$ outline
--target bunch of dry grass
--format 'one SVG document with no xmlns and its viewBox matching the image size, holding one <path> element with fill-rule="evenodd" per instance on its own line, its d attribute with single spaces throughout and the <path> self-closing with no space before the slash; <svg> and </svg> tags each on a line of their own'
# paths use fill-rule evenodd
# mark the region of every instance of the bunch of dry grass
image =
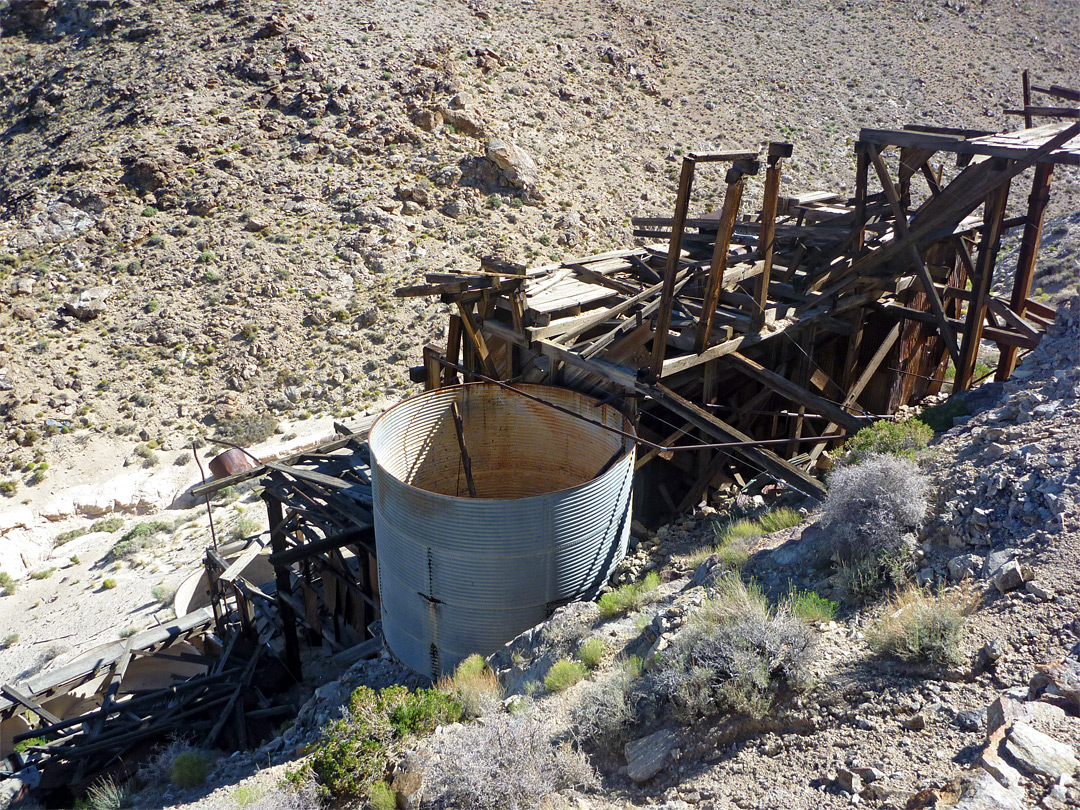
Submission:
<svg viewBox="0 0 1080 810">
<path fill-rule="evenodd" d="M 975 609 L 977 596 L 971 588 L 961 587 L 935 592 L 911 585 L 898 592 L 887 604 L 868 634 L 870 645 L 879 652 L 908 661 L 933 663 L 942 666 L 957 666 L 964 662 L 961 647 L 967 616 Z"/>
<path fill-rule="evenodd" d="M 503 689 L 496 675 L 481 655 L 472 654 L 459 664 L 452 677 L 443 677 L 438 684 L 438 689 L 451 697 L 462 706 L 462 718 L 473 719 L 496 709 L 500 706 L 503 693 Z"/>
</svg>

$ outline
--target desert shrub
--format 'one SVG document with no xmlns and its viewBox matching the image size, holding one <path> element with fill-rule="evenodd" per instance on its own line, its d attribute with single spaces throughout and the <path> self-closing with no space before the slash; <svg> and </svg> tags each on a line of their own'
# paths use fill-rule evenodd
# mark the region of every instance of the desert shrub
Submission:
<svg viewBox="0 0 1080 810">
<path fill-rule="evenodd" d="M 373 810 L 396 810 L 397 806 L 397 801 L 395 791 L 384 781 L 380 781 L 373 784 L 368 795 L 368 806 Z"/>
<path fill-rule="evenodd" d="M 836 602 L 823 597 L 812 591 L 793 589 L 788 595 L 784 603 L 791 614 L 804 621 L 811 622 L 828 622 L 835 618 L 838 606 Z"/>
<path fill-rule="evenodd" d="M 198 787 L 205 783 L 210 771 L 210 759 L 204 752 L 190 750 L 181 753 L 176 756 L 169 769 L 169 778 L 171 783 L 182 788 L 193 788 Z"/>
<path fill-rule="evenodd" d="M 61 533 L 54 539 L 54 546 L 58 547 L 66 544 L 88 533 L 87 528 L 78 528 Z"/>
<path fill-rule="evenodd" d="M 974 599 L 969 591 L 962 589 L 934 592 L 910 584 L 894 596 L 885 606 L 868 634 L 868 639 L 872 647 L 880 653 L 915 662 L 925 662 L 944 666 L 962 664 L 961 645 L 967 616 L 974 606 Z"/>
<path fill-rule="evenodd" d="M 798 525 L 802 520 L 802 516 L 794 509 L 784 507 L 771 510 L 763 514 L 758 520 L 764 533 L 768 534 Z"/>
<path fill-rule="evenodd" d="M 4 595 L 13 595 L 17 590 L 17 583 L 11 575 L 6 572 L 0 571 L 0 586 L 3 590 Z"/>
<path fill-rule="evenodd" d="M 582 663 L 590 670 L 594 670 L 599 666 L 606 652 L 607 646 L 603 639 L 598 637 L 595 637 L 588 640 L 581 645 L 575 654 L 578 660 Z"/>
<path fill-rule="evenodd" d="M 569 659 L 560 659 L 550 667 L 544 679 L 544 686 L 551 692 L 561 692 L 580 682 L 589 673 L 586 667 L 582 662 Z"/>
<path fill-rule="evenodd" d="M 659 575 L 654 571 L 650 571 L 641 581 L 623 585 L 602 595 L 598 602 L 598 607 L 601 617 L 607 619 L 622 615 L 639 610 L 652 599 L 653 593 L 659 585 Z"/>
<path fill-rule="evenodd" d="M 54 573 L 58 569 L 55 566 L 31 572 L 29 576 L 34 580 L 42 580 L 50 578 Z"/>
<path fill-rule="evenodd" d="M 246 810 L 253 806 L 269 792 L 268 786 L 257 784 L 242 784 L 233 789 L 230 795 L 232 799 L 242 810 Z"/>
<path fill-rule="evenodd" d="M 471 719 L 487 713 L 499 706 L 503 691 L 497 677 L 481 655 L 473 654 L 460 663 L 452 676 L 440 680 L 438 687 L 442 692 L 448 695 L 461 706 L 462 717 Z"/>
<path fill-rule="evenodd" d="M 763 532 L 761 524 L 756 521 L 748 519 L 741 519 L 721 526 L 717 524 L 714 531 L 718 545 L 726 545 L 734 542 L 743 541 L 748 542 L 760 537 Z"/>
<path fill-rule="evenodd" d="M 737 575 L 728 574 L 717 581 L 709 598 L 691 615 L 686 627 L 675 636 L 669 649 L 661 655 L 651 679 L 653 689 L 673 704 L 677 712 L 686 720 L 722 712 L 759 716 L 766 712 L 778 691 L 803 689 L 810 681 L 810 667 L 814 658 L 814 633 L 784 606 L 772 609 L 759 587 L 745 585 Z"/>
<path fill-rule="evenodd" d="M 350 696 L 348 715 L 324 727 L 322 738 L 316 746 L 308 766 L 317 779 L 322 793 L 340 799 L 366 797 L 374 784 L 381 780 L 387 769 L 392 755 L 411 737 L 430 735 L 437 726 L 458 720 L 461 716 L 461 706 L 449 696 L 436 689 L 419 690 L 412 692 L 401 686 L 392 686 L 377 692 L 362 686 Z"/>
<path fill-rule="evenodd" d="M 324 805 L 316 787 L 310 779 L 300 779 L 296 785 L 289 781 L 282 781 L 279 785 L 264 792 L 251 804 L 247 806 L 247 810 L 324 810 Z"/>
<path fill-rule="evenodd" d="M 233 540 L 243 540 L 259 532 L 260 528 L 260 522 L 251 516 L 243 515 L 238 518 L 236 523 L 232 528 L 230 532 L 230 538 Z"/>
<path fill-rule="evenodd" d="M 924 409 L 917 418 L 928 426 L 935 432 L 945 431 L 953 427 L 953 420 L 958 417 L 970 415 L 970 409 L 964 401 L 956 396 L 941 404 Z"/>
<path fill-rule="evenodd" d="M 912 461 L 888 455 L 869 455 L 858 464 L 837 468 L 829 478 L 829 491 L 822 508 L 822 528 L 830 538 L 831 547 L 842 569 L 867 583 L 898 584 L 903 581 L 905 568 L 909 564 L 915 541 L 912 534 L 918 527 L 928 508 L 928 482 Z"/>
<path fill-rule="evenodd" d="M 17 644 L 20 639 L 20 633 L 9 633 L 0 643 L 0 649 L 7 649 Z"/>
<path fill-rule="evenodd" d="M 102 589 L 107 590 L 115 589 L 118 584 L 116 578 L 106 578 L 102 580 L 101 585 Z"/>
<path fill-rule="evenodd" d="M 881 419 L 858 431 L 848 442 L 846 447 L 856 458 L 884 454 L 912 458 L 920 451 L 925 449 L 933 436 L 933 430 L 924 422 L 914 418 L 899 421 Z"/>
<path fill-rule="evenodd" d="M 119 785 L 109 776 L 105 776 L 93 783 L 87 790 L 85 798 L 85 805 L 88 810 L 119 810 L 126 805 L 128 791 L 125 786 Z"/>
<path fill-rule="evenodd" d="M 621 659 L 609 673 L 584 687 L 578 699 L 571 708 L 573 734 L 579 743 L 597 749 L 617 749 L 626 742 L 628 731 L 635 718 L 635 711 L 638 695 L 634 688 L 642 674 L 642 660 L 636 656 L 628 659 Z"/>
<path fill-rule="evenodd" d="M 122 518 L 115 517 L 97 520 L 91 526 L 91 532 L 107 532 L 112 533 L 117 531 L 122 527 L 124 522 Z"/>
<path fill-rule="evenodd" d="M 515 715 L 498 715 L 486 723 L 463 726 L 440 738 L 435 746 L 438 756 L 425 776 L 425 786 L 429 801 L 434 808 L 462 810 L 531 810 L 542 805 L 541 800 L 556 792 L 569 789 L 596 790 L 600 781 L 583 754 L 566 743 L 558 744 L 545 724 L 532 713 Z"/>
<path fill-rule="evenodd" d="M 139 552 L 155 544 L 157 535 L 171 531 L 172 527 L 169 523 L 161 521 L 145 521 L 133 527 L 113 546 L 108 555 L 109 561 L 115 561 L 132 557 Z"/>
<path fill-rule="evenodd" d="M 151 594 L 155 601 L 164 606 L 166 606 L 172 602 L 175 595 L 176 589 L 165 585 L 156 585 L 151 590 Z"/>
<path fill-rule="evenodd" d="M 277 419 L 268 414 L 258 414 L 244 413 L 220 420 L 216 427 L 215 434 L 218 438 L 246 447 L 260 443 L 273 435 L 278 425 Z"/>
<path fill-rule="evenodd" d="M 18 487 L 18 482 L 15 480 L 8 479 L 0 481 L 0 494 L 9 497 L 14 495 Z"/>
</svg>

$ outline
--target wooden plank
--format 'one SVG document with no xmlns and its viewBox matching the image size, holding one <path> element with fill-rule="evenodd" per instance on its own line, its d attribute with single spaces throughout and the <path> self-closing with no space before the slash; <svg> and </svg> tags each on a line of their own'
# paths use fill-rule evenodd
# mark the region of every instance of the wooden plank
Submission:
<svg viewBox="0 0 1080 810">
<path fill-rule="evenodd" d="M 753 160 L 758 156 L 759 152 L 743 151 L 739 151 L 698 152 L 691 152 L 689 155 L 690 159 L 700 163 L 746 160 Z"/>
<path fill-rule="evenodd" d="M 701 316 L 698 322 L 694 349 L 699 353 L 708 347 L 724 276 L 734 223 L 738 216 L 744 185 L 744 176 L 739 172 L 727 185 L 705 293 L 703 299 Z"/>
<path fill-rule="evenodd" d="M 1002 234 L 1002 225 L 1008 201 L 1010 181 L 1006 180 L 992 191 L 985 202 L 984 211 L 984 223 L 980 241 L 971 301 L 968 305 L 965 321 L 964 341 L 960 358 L 956 365 L 956 375 L 954 379 L 954 391 L 966 391 L 972 384 L 984 327 L 984 314 Z"/>
<path fill-rule="evenodd" d="M 43 707 L 31 696 L 23 692 L 15 686 L 11 684 L 0 685 L 0 690 L 10 698 L 33 712 L 50 724 L 58 724 L 62 722 L 61 719 Z"/>
<path fill-rule="evenodd" d="M 855 432 L 867 425 L 866 421 L 850 414 L 841 407 L 776 373 L 738 352 L 734 352 L 726 356 L 726 361 L 742 372 L 771 388 L 778 393 L 791 400 L 808 408 L 850 431 Z"/>
<path fill-rule="evenodd" d="M 472 473 L 471 460 L 464 437 L 463 421 L 458 403 L 455 401 L 451 403 L 451 411 L 458 443 L 461 461 L 470 497 L 477 498 L 477 492 Z"/>
<path fill-rule="evenodd" d="M 761 227 L 759 239 L 758 255 L 762 260 L 761 274 L 755 277 L 753 296 L 754 306 L 751 312 L 751 330 L 759 332 L 765 325 L 765 311 L 769 290 L 775 247 L 775 231 L 779 192 L 782 170 L 782 158 L 792 154 L 791 144 L 770 143 L 768 152 L 766 176 L 761 217 Z"/>
<path fill-rule="evenodd" d="M 1073 107 L 1045 106 L 1035 106 L 1027 105 L 1021 109 L 1006 109 L 1002 111 L 1006 114 L 1024 116 L 1026 120 L 1026 127 L 1031 128 L 1031 120 L 1032 116 L 1067 118 L 1080 118 L 1080 109 Z"/>
<path fill-rule="evenodd" d="M 428 343 L 423 349 L 423 362 L 425 374 L 425 390 L 430 391 L 434 390 L 440 387 L 442 366 L 440 361 L 442 356 L 437 346 Z"/>
<path fill-rule="evenodd" d="M 659 379 L 663 368 L 671 319 L 677 276 L 679 270 L 683 235 L 695 170 L 695 160 L 687 156 L 683 161 L 676 204 L 673 231 L 669 246 L 660 306 L 657 315 L 653 348 L 650 366 L 650 375 L 652 379 Z"/>
<path fill-rule="evenodd" d="M 898 195 L 884 162 L 877 148 L 871 144 L 868 148 L 868 155 L 877 173 L 893 211 L 897 240 L 906 243 L 917 274 L 935 316 L 941 336 L 955 362 L 959 362 L 960 353 L 956 337 L 948 321 L 943 305 L 934 285 L 933 281 L 923 261 L 922 255 L 909 230 L 906 214 L 901 207 Z"/>
<path fill-rule="evenodd" d="M 464 332 L 469 338 L 476 353 L 479 358 L 485 374 L 492 378 L 498 378 L 498 372 L 493 361 L 485 339 L 474 318 L 472 308 L 458 302 L 457 307 Z"/>
<path fill-rule="evenodd" d="M 1053 172 L 1053 164 L 1039 164 L 1036 168 L 1028 203 L 1027 215 L 1015 272 L 1010 300 L 1012 310 L 1021 318 L 1025 314 L 1034 276 L 1041 240 L 1045 211 L 1049 198 Z M 1015 370 L 1017 355 L 1015 347 L 1007 346 L 1001 350 L 995 376 L 998 381 L 1007 380 Z"/>
<path fill-rule="evenodd" d="M 722 442 L 753 442 L 753 439 L 717 417 L 692 403 L 661 384 L 656 384 L 643 387 L 656 401 L 676 413 L 699 429 L 717 438 Z M 806 495 L 820 500 L 824 498 L 825 489 L 821 482 L 782 459 L 771 451 L 762 447 L 745 446 L 732 448 L 732 452 L 744 458 L 751 466 L 787 483 L 793 488 Z"/>
<path fill-rule="evenodd" d="M 1032 86 L 1031 90 L 1059 98 L 1076 102 L 1080 102 L 1080 91 L 1060 85 L 1054 84 L 1048 88 Z"/>
<path fill-rule="evenodd" d="M 252 542 L 241 554 L 236 560 L 231 563 L 219 577 L 219 582 L 231 583 L 239 576 L 240 576 L 249 564 L 262 552 L 264 547 L 259 542 Z"/>
<path fill-rule="evenodd" d="M 263 464 L 269 470 L 281 473 L 300 480 L 337 490 L 350 489 L 354 484 L 345 480 L 311 470 L 306 470 L 280 462 L 267 461 Z"/>
</svg>

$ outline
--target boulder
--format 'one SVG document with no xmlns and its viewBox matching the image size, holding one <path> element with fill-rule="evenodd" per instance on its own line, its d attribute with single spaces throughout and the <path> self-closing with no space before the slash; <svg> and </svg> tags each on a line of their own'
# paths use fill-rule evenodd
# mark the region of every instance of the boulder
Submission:
<svg viewBox="0 0 1080 810">
<path fill-rule="evenodd" d="M 522 149 L 514 144 L 494 138 L 487 142 L 485 149 L 485 156 L 497 166 L 505 180 L 512 186 L 528 191 L 535 190 L 539 183 L 538 169 L 532 158 Z"/>
<path fill-rule="evenodd" d="M 1012 794 L 992 777 L 985 772 L 979 774 L 973 781 L 966 786 L 953 810 L 1025 810 L 1025 803 Z"/>
<path fill-rule="evenodd" d="M 659 773 L 666 765 L 669 757 L 675 746 L 676 736 L 674 732 L 668 729 L 663 729 L 645 737 L 627 743 L 624 750 L 628 762 L 627 775 L 636 783 L 644 782 Z"/>
<path fill-rule="evenodd" d="M 1058 741 L 1022 722 L 1015 722 L 1008 734 L 1005 744 L 1006 751 L 1023 769 L 1033 774 L 1040 774 L 1056 780 L 1063 775 L 1071 777 L 1080 766 L 1072 747 Z"/>
<path fill-rule="evenodd" d="M 1003 594 L 1016 589 L 1024 585 L 1025 580 L 1024 573 L 1019 564 L 1014 559 L 1001 566 L 1001 567 L 993 577 L 993 584 Z"/>
<path fill-rule="evenodd" d="M 95 287 L 87 289 L 65 302 L 63 308 L 81 321 L 88 321 L 98 317 L 106 310 L 106 301 L 112 292 L 110 287 Z"/>
</svg>

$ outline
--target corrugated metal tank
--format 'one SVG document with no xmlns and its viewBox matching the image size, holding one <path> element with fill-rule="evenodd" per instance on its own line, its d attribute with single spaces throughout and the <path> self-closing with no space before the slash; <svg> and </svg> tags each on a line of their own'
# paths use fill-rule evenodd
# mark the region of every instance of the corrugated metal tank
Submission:
<svg viewBox="0 0 1080 810">
<path fill-rule="evenodd" d="M 631 432 L 633 428 L 618 410 L 570 390 L 525 384 L 513 390 L 485 382 L 439 389 L 405 400 L 382 415 L 370 430 L 375 528 L 384 636 L 391 650 L 410 668 L 433 677 L 450 671 L 470 653 L 487 654 L 544 619 L 558 606 L 595 593 L 627 551 L 635 454 L 632 440 L 523 396 L 519 390 L 611 427 Z M 458 402 L 478 498 L 469 497 L 451 406 Z"/>
</svg>

